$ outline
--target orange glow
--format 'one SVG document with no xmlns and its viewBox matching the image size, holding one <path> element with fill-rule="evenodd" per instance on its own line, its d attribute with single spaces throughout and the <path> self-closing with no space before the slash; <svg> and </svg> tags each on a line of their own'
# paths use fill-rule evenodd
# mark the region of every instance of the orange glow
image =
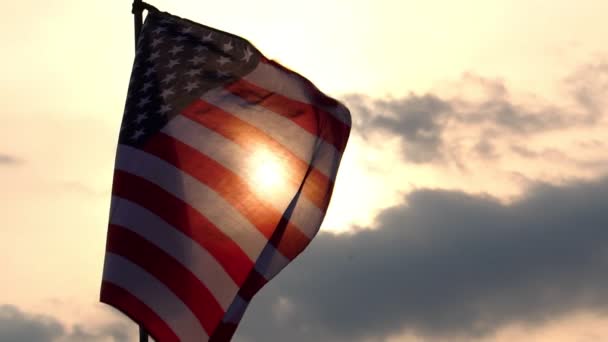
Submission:
<svg viewBox="0 0 608 342">
<path fill-rule="evenodd" d="M 256 190 L 266 194 L 270 194 L 274 193 L 285 183 L 286 175 L 285 169 L 281 161 L 268 150 L 259 150 L 254 154 L 250 160 L 251 169 L 253 170 L 253 181 L 257 188 Z"/>
</svg>

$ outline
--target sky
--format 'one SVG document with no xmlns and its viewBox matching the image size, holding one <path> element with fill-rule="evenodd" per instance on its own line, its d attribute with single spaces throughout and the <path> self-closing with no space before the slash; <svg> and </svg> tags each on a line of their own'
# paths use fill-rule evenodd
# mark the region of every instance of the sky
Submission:
<svg viewBox="0 0 608 342">
<path fill-rule="evenodd" d="M 216 1 L 153 1 L 162 10 L 245 37 L 269 57 L 306 76 L 324 92 L 343 101 L 351 110 L 353 127 L 327 216 L 311 246 L 255 297 L 233 341 L 486 342 L 521 341 L 608 341 L 608 146 L 608 50 L 606 46 L 608 1 L 507 0 L 420 1 L 398 0 Z M 3 1 L 0 23 L 0 94 L 0 295 L 0 341 L 135 341 L 136 326 L 116 311 L 98 302 L 115 150 L 133 57 L 133 26 L 129 1 Z"/>
</svg>

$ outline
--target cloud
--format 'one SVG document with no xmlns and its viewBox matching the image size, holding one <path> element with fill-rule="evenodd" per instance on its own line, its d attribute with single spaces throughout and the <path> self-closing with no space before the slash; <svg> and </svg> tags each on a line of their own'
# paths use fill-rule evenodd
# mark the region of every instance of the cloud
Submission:
<svg viewBox="0 0 608 342">
<path fill-rule="evenodd" d="M 108 325 L 101 328 L 94 332 L 89 331 L 81 325 L 75 325 L 70 333 L 63 336 L 56 342 L 104 342 L 109 340 L 113 342 L 129 342 L 134 340 L 135 338 L 130 332 L 129 328 L 126 324 L 116 323 L 114 324 Z"/>
<path fill-rule="evenodd" d="M 569 84 L 569 88 L 577 102 L 583 106 L 589 114 L 587 120 L 591 123 L 596 121 L 602 116 L 607 104 L 606 95 L 608 92 L 608 62 L 600 62 L 596 63 L 588 64 L 582 66 L 566 79 L 566 83 Z"/>
<path fill-rule="evenodd" d="M 21 163 L 21 160 L 9 155 L 3 154 L 0 153 L 0 166 L 5 165 L 13 165 Z"/>
<path fill-rule="evenodd" d="M 362 95 L 351 95 L 343 98 L 353 113 L 355 130 L 365 138 L 382 143 L 387 139 L 394 137 L 400 139 L 404 160 L 415 163 L 427 163 L 443 160 L 453 151 L 452 147 L 454 140 L 475 138 L 479 141 L 470 148 L 483 158 L 493 158 L 497 156 L 491 151 L 492 141 L 507 136 L 529 137 L 536 134 L 582 126 L 590 126 L 598 123 L 607 107 L 608 103 L 605 99 L 608 92 L 608 63 L 588 64 L 577 70 L 565 80 L 567 97 L 572 104 L 559 106 L 536 101 L 532 103 L 514 100 L 503 81 L 487 79 L 466 72 L 459 81 L 450 85 L 446 88 L 462 90 L 453 95 L 443 95 L 431 93 L 422 95 L 411 93 L 401 98 L 371 99 Z M 374 139 L 369 139 L 375 135 L 380 135 Z"/>
<path fill-rule="evenodd" d="M 131 336 L 127 326 L 120 323 L 115 323 L 103 326 L 92 331 L 81 325 L 76 325 L 72 327 L 71 331 L 67 331 L 66 327 L 55 318 L 47 315 L 37 315 L 25 313 L 16 307 L 11 305 L 0 305 L 0 341 L 7 342 L 99 342 L 103 341 L 126 342 L 133 340 L 133 336 Z"/>
<path fill-rule="evenodd" d="M 416 162 L 426 162 L 439 154 L 442 141 L 441 133 L 446 116 L 452 109 L 450 104 L 433 95 L 417 96 L 412 94 L 408 97 L 395 100 L 380 100 L 376 101 L 377 110 L 386 114 L 373 117 L 368 124 L 371 127 L 389 132 L 403 138 L 403 150 L 407 159 Z"/>
<path fill-rule="evenodd" d="M 8 342 L 38 341 L 42 342 L 49 341 L 53 341 L 64 334 L 64 328 L 60 323 L 51 317 L 28 315 L 22 312 L 14 306 L 6 305 L 0 306 L 0 340 Z"/>
<path fill-rule="evenodd" d="M 550 320 L 581 311 L 608 314 L 608 214 L 605 209 L 608 198 L 608 177 L 594 182 L 576 183 L 565 186 L 537 185 L 527 196 L 507 206 L 493 198 L 448 191 L 422 190 L 410 194 L 404 203 L 384 211 L 377 217 L 377 226 L 372 230 L 364 229 L 348 235 L 320 234 L 306 252 L 256 296 L 239 329 L 235 341 L 380 341 L 391 335 L 407 332 L 435 340 L 468 340 L 493 333 L 502 327 L 515 323 L 539 326 Z"/>
</svg>

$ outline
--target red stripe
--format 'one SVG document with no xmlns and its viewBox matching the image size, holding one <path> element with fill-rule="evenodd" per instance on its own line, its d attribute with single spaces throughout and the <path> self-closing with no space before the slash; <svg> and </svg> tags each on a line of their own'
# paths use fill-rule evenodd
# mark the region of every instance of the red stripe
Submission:
<svg viewBox="0 0 608 342">
<path fill-rule="evenodd" d="M 198 100 L 181 112 L 184 116 L 220 134 L 248 151 L 253 152 L 261 148 L 269 150 L 291 168 L 287 173 L 292 186 L 299 187 L 303 177 L 308 169 L 308 163 L 300 159 L 290 151 L 271 137 L 256 127 L 219 108 L 201 100 Z M 333 182 L 317 169 L 312 169 L 308 177 L 308 183 L 303 190 L 304 196 L 320 209 L 326 210 L 329 200 L 327 189 L 333 187 Z"/>
<path fill-rule="evenodd" d="M 264 132 L 256 127 L 221 109 L 202 100 L 198 100 L 182 111 L 182 115 L 220 134 L 226 138 L 232 141 L 247 151 L 254 152 L 263 149 L 270 151 L 277 156 L 277 159 L 284 160 L 290 169 L 287 173 L 288 178 L 294 185 L 298 186 L 306 171 L 307 163 L 301 160 L 290 151 Z"/>
<path fill-rule="evenodd" d="M 101 287 L 101 294 L 100 301 L 114 307 L 122 312 L 134 321 L 143 325 L 155 341 L 172 342 L 179 342 L 179 338 L 163 320 L 151 309 L 144 303 L 124 289 L 109 282 L 103 281 Z"/>
<path fill-rule="evenodd" d="M 314 204 L 324 213 L 326 212 L 334 185 L 334 182 L 329 180 L 329 179 L 315 168 L 312 168 L 304 182 L 302 189 L 302 194 L 309 200 L 314 197 L 315 201 L 310 200 Z"/>
<path fill-rule="evenodd" d="M 326 176 L 321 173 L 316 169 L 312 169 L 307 178 L 302 190 L 303 195 L 310 200 L 311 199 L 315 199 L 310 201 L 317 206 L 322 212 L 325 212 L 328 206 L 331 193 L 331 188 L 333 190 L 334 182 L 329 180 Z"/>
<path fill-rule="evenodd" d="M 244 281 L 248 273 L 253 267 L 253 263 L 234 241 L 217 228 L 205 217 L 186 203 L 154 184 L 144 179 L 120 170 L 115 170 L 114 177 L 113 194 L 120 197 L 136 203 L 154 213 L 162 219 L 198 243 L 212 255 L 223 267 L 239 287 Z"/>
<path fill-rule="evenodd" d="M 187 173 L 208 186 L 220 195 L 254 225 L 267 239 L 271 237 L 282 218 L 282 213 L 276 210 L 261 198 L 257 197 L 247 184 L 238 176 L 214 160 L 201 153 L 195 149 L 169 136 L 161 133 L 154 136 L 146 143 L 145 151 L 162 159 Z M 304 247 L 309 244 L 310 239 L 290 222 L 286 228 L 283 237 L 284 242 L 275 247 L 286 257 L 292 259 L 299 254 Z"/>
<path fill-rule="evenodd" d="M 226 86 L 226 89 L 233 94 L 242 98 L 250 103 L 263 107 L 277 114 L 282 115 L 312 134 L 320 137 L 328 143 L 333 145 L 340 152 L 344 151 L 350 130 L 350 127 L 329 113 L 310 104 L 291 99 L 278 93 L 267 90 L 243 79 L 237 81 Z"/>
<path fill-rule="evenodd" d="M 262 58 L 261 62 L 269 64 L 281 70 L 298 78 L 307 91 L 313 94 L 317 103 L 329 106 L 337 106 L 339 103 L 321 93 L 310 81 L 272 61 Z M 318 186 L 314 168 L 302 189 L 308 198 L 318 198 L 320 193 L 325 198 L 324 203 L 320 208 L 326 209 L 334 184 L 329 182 L 324 186 Z M 246 81 L 228 88 L 234 94 L 240 96 L 248 101 L 265 106 L 269 109 L 283 115 L 287 114 L 276 108 L 280 101 L 275 97 L 271 99 L 263 98 L 265 94 L 258 92 L 258 98 L 250 97 L 257 94 L 248 94 L 236 88 L 244 86 Z M 243 285 L 239 293 L 243 299 L 249 301 L 268 281 L 254 269 Z M 221 342 L 230 341 L 239 323 L 222 322 L 211 337 L 209 342 Z M 333 120 L 340 122 L 336 125 L 330 127 L 338 127 L 335 132 L 329 132 L 342 139 L 327 138 L 328 132 L 321 133 L 324 139 L 333 144 L 343 140 L 343 143 L 337 145 L 339 151 L 343 152 L 350 128 L 344 129 L 345 124 L 331 116 Z M 315 122 L 311 119 L 296 115 L 292 120 L 303 128 L 315 135 L 319 135 L 315 130 Z M 213 106 L 203 103 L 196 103 L 189 114 L 205 114 Z M 230 131 L 222 131 L 223 124 L 227 120 L 218 120 L 221 124 L 211 128 L 223 135 L 238 143 L 239 136 L 232 136 Z M 246 148 L 248 143 L 254 139 L 243 137 L 240 145 Z M 301 113 L 302 107 L 294 106 L 295 110 L 291 113 Z M 198 121 L 196 117 L 192 119 Z M 315 196 L 310 197 L 311 193 Z"/>
<path fill-rule="evenodd" d="M 166 253 L 134 232 L 116 225 L 109 225 L 108 234 L 107 251 L 122 256 L 141 267 L 169 288 L 195 315 L 209 335 L 217 326 L 225 313 L 219 304 L 204 284 L 183 265 Z"/>
</svg>

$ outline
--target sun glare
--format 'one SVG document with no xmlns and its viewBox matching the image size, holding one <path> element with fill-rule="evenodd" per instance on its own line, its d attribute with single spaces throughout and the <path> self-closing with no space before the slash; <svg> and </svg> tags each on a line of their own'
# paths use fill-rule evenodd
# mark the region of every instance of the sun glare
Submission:
<svg viewBox="0 0 608 342">
<path fill-rule="evenodd" d="M 284 168 L 280 159 L 273 155 L 267 150 L 259 150 L 251 157 L 251 165 L 253 172 L 253 180 L 259 191 L 266 193 L 271 193 L 277 191 L 284 182 L 286 176 Z"/>
</svg>

